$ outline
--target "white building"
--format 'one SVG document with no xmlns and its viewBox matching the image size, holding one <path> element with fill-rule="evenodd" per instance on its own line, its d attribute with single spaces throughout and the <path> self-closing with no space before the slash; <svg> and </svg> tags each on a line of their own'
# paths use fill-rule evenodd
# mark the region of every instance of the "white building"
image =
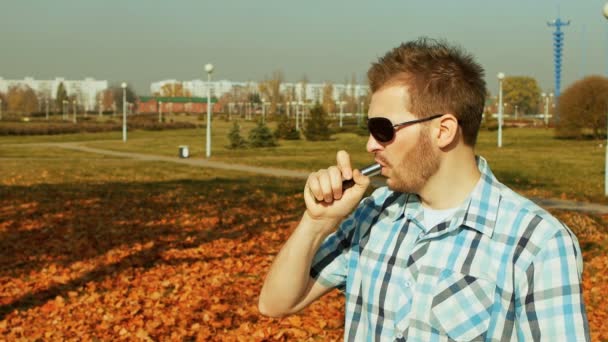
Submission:
<svg viewBox="0 0 608 342">
<path fill-rule="evenodd" d="M 25 85 L 29 87 L 37 93 L 39 99 L 55 100 L 59 86 L 62 82 L 69 97 L 74 95 L 79 103 L 83 106 L 85 110 L 90 111 L 96 109 L 96 97 L 98 93 L 108 88 L 108 81 L 102 80 L 96 80 L 92 78 L 86 78 L 83 80 L 67 80 L 59 76 L 53 80 L 36 80 L 31 77 L 27 77 L 22 80 L 7 80 L 0 77 L 0 92 L 7 94 L 10 87 L 17 86 L 21 86 Z"/>
<path fill-rule="evenodd" d="M 227 93 L 238 93 L 259 94 L 259 89 L 258 82 L 251 81 L 247 82 L 235 82 L 227 80 L 213 81 L 209 82 L 198 79 L 189 81 L 180 81 L 173 79 L 169 79 L 151 83 L 150 88 L 151 94 L 159 94 L 163 86 L 167 84 L 181 84 L 184 90 L 189 91 L 194 97 L 206 97 L 208 85 L 211 89 L 211 97 L 219 97 Z M 297 83 L 281 83 L 280 91 L 285 94 L 293 94 L 293 101 L 323 102 L 323 90 L 326 84 L 324 83 L 307 83 L 305 87 L 301 81 Z M 352 84 L 333 84 L 333 98 L 336 102 L 341 100 L 345 96 L 350 96 Z M 369 90 L 368 86 L 362 85 L 354 85 L 354 94 L 356 98 L 366 96 Z"/>
</svg>

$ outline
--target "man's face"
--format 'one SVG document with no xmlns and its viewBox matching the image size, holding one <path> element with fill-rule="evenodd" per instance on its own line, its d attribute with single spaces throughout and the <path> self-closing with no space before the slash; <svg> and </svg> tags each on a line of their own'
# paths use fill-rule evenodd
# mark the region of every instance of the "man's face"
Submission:
<svg viewBox="0 0 608 342">
<path fill-rule="evenodd" d="M 394 140 L 384 143 L 379 142 L 370 135 L 367 145 L 368 152 L 374 153 L 376 161 L 382 165 L 382 175 L 387 176 L 387 185 L 391 190 L 401 192 L 419 193 L 430 177 L 436 173 L 439 167 L 439 155 L 431 138 L 428 123 L 419 123 L 396 128 Z M 409 93 L 404 86 L 389 86 L 379 90 L 372 95 L 369 111 L 369 118 L 378 117 L 386 117 L 394 124 L 417 119 L 414 115 L 405 108 L 410 106 Z"/>
</svg>

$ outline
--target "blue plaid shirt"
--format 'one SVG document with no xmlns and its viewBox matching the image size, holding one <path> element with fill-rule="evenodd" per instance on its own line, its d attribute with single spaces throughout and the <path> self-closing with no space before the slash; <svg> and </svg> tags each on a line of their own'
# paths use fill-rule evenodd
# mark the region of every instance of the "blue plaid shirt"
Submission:
<svg viewBox="0 0 608 342">
<path fill-rule="evenodd" d="M 345 340 L 352 341 L 404 340 L 419 341 L 589 341 L 588 324 L 581 290 L 582 257 L 577 239 L 568 227 L 532 202 L 518 195 L 496 180 L 484 159 L 477 157 L 481 178 L 469 197 L 450 218 L 429 229 L 424 229 L 421 203 L 416 195 L 393 192 L 385 187 L 378 189 L 369 197 L 364 199 L 357 208 L 341 225 L 337 231 L 326 239 L 314 257 L 311 276 L 326 287 L 339 287 L 346 295 Z"/>
</svg>

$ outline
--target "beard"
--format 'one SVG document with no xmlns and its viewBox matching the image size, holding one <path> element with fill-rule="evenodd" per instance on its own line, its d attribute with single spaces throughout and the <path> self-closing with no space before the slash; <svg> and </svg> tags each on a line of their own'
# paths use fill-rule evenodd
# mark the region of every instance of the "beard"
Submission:
<svg viewBox="0 0 608 342">
<path fill-rule="evenodd" d="M 413 151 L 404 156 L 400 162 L 396 163 L 392 169 L 392 173 L 387 180 L 387 186 L 392 190 L 397 192 L 412 193 L 418 194 L 423 187 L 427 182 L 429 178 L 435 174 L 439 168 L 440 164 L 437 152 L 434 151 L 430 137 L 429 129 L 425 126 L 421 131 L 417 142 Z"/>
</svg>

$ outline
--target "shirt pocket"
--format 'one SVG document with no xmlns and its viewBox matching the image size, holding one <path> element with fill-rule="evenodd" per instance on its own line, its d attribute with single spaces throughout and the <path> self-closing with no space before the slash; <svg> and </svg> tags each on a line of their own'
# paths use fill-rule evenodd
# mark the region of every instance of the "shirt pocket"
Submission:
<svg viewBox="0 0 608 342">
<path fill-rule="evenodd" d="M 492 306 L 496 289 L 496 283 L 492 281 L 476 276 L 446 270 L 442 272 L 442 276 L 434 289 L 431 307 L 430 322 L 432 326 L 452 339 L 458 341 L 483 341 L 489 327 Z"/>
</svg>

